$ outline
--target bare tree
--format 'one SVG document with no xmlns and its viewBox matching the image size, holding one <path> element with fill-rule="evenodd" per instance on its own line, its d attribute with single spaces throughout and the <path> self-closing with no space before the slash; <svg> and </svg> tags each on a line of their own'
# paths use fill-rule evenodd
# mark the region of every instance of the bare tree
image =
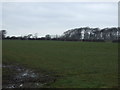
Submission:
<svg viewBox="0 0 120 90">
<path fill-rule="evenodd" d="M 5 30 L 1 30 L 0 33 L 0 39 L 5 39 L 7 31 Z"/>
<path fill-rule="evenodd" d="M 52 37 L 48 34 L 45 36 L 46 40 L 50 40 L 51 38 Z"/>
<path fill-rule="evenodd" d="M 30 39 L 33 35 L 32 34 L 28 34 L 27 38 Z"/>
</svg>

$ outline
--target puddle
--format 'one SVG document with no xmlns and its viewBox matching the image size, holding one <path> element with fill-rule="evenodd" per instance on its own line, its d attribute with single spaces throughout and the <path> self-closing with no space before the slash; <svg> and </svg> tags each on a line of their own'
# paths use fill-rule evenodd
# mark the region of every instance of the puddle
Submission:
<svg viewBox="0 0 120 90">
<path fill-rule="evenodd" d="M 2 65 L 3 71 L 4 69 L 3 74 L 3 83 L 2 87 L 5 88 L 41 88 L 48 84 L 55 82 L 56 78 L 57 77 L 55 77 L 48 75 L 37 73 L 35 71 L 28 69 L 25 68 L 17 65 L 16 66 L 12 65 Z"/>
</svg>

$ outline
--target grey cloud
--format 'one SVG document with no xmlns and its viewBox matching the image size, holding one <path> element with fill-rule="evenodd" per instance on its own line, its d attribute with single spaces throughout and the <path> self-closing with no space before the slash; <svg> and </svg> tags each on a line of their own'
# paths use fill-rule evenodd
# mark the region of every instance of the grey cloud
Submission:
<svg viewBox="0 0 120 90">
<path fill-rule="evenodd" d="M 61 3 L 32 3 L 27 3 L 23 2 L 25 3 L 4 3 L 3 6 L 3 25 L 5 29 L 7 29 L 9 35 L 18 34 L 33 33 L 38 32 L 42 36 L 49 33 L 50 34 L 63 34 L 61 33 L 67 30 L 65 29 L 80 27 L 82 26 L 99 27 L 101 28 L 111 26 L 117 26 L 117 18 L 118 20 L 117 11 L 117 3 L 88 3 L 90 2 L 84 3 Z"/>
</svg>

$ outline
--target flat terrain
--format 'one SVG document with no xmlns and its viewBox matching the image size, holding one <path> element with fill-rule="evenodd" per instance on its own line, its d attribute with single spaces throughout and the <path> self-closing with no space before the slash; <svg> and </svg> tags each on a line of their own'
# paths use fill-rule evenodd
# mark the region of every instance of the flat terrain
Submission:
<svg viewBox="0 0 120 90">
<path fill-rule="evenodd" d="M 52 41 L 43 41 L 15 40 L 4 40 L 3 43 L 3 64 L 11 64 L 18 63 L 22 66 L 35 70 L 39 72 L 43 71 L 43 73 L 48 73 L 54 76 L 58 76 L 57 80 L 53 83 L 50 84 L 49 87 L 62 88 L 108 88 L 117 87 L 118 85 L 117 86 L 118 80 L 117 82 L 118 76 L 118 45 L 117 43 L 103 42 L 82 42 Z M 48 88 L 48 85 L 44 86 Z M 6 74 L 8 73 L 4 73 L 4 75 Z"/>
</svg>

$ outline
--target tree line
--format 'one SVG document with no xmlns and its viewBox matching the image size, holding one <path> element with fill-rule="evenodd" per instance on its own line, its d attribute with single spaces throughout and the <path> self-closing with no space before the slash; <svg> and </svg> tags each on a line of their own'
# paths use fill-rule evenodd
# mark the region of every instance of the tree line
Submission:
<svg viewBox="0 0 120 90">
<path fill-rule="evenodd" d="M 120 40 L 120 27 L 116 28 L 117 27 L 107 28 L 102 29 L 98 28 L 94 28 L 84 27 L 82 28 L 77 28 L 69 30 L 63 33 L 63 38 L 66 40 L 73 40 L 77 41 L 79 40 L 82 41 L 80 40 L 85 41 L 111 41 Z"/>
<path fill-rule="evenodd" d="M 120 27 L 116 28 L 118 27 L 104 28 L 102 29 L 98 28 L 82 27 L 81 28 L 77 28 L 68 30 L 66 31 L 61 35 L 50 35 L 48 34 L 43 37 L 38 38 L 37 34 L 36 32 L 33 36 L 33 34 L 29 34 L 25 36 L 6 36 L 7 32 L 6 30 L 1 30 L 0 33 L 0 38 L 4 40 L 4 39 L 15 40 L 55 40 L 70 41 L 98 41 L 102 42 L 107 41 L 111 41 L 115 42 L 120 41 Z"/>
</svg>

